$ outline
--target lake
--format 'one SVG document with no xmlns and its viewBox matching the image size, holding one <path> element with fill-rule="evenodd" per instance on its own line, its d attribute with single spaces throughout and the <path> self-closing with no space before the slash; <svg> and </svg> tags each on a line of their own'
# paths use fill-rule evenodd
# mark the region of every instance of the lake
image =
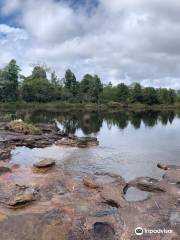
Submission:
<svg viewBox="0 0 180 240">
<path fill-rule="evenodd" d="M 22 119 L 28 122 L 37 123 L 53 123 L 55 119 L 59 121 L 59 125 L 65 132 L 75 134 L 79 136 L 96 136 L 99 141 L 99 146 L 91 148 L 85 149 L 72 148 L 53 146 L 43 149 L 30 149 L 23 147 L 19 147 L 13 150 L 12 162 L 24 165 L 31 165 L 40 158 L 46 157 L 55 159 L 58 165 L 68 172 L 74 172 L 78 177 L 86 174 L 98 172 L 110 172 L 118 174 L 124 177 L 127 181 L 139 176 L 146 176 L 160 178 L 164 172 L 156 167 L 157 163 L 172 164 L 180 165 L 180 115 L 173 112 L 174 111 L 162 112 L 149 111 L 141 112 L 131 112 L 125 111 L 114 113 L 110 113 L 94 112 L 90 113 L 74 112 L 67 112 L 63 113 L 59 112 L 40 111 L 36 110 L 31 112 L 27 110 L 19 111 L 15 112 L 2 112 L 0 116 L 0 121 L 9 121 L 13 119 Z"/>
</svg>

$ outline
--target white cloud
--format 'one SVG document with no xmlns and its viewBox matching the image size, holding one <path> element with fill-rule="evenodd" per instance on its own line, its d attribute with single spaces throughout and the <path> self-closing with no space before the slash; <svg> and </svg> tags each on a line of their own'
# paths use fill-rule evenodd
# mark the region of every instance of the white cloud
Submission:
<svg viewBox="0 0 180 240">
<path fill-rule="evenodd" d="M 15 19 L 19 26 L 19 28 L 10 27 L 6 25 L 0 25 L 0 48 L 4 43 L 3 53 L 5 58 L 16 57 L 19 63 L 25 67 L 27 73 L 29 63 L 38 62 L 45 63 L 56 70 L 60 75 L 64 74 L 65 69 L 70 68 L 80 77 L 87 72 L 99 74 L 104 81 L 116 83 L 123 81 L 127 83 L 138 81 L 146 85 L 161 86 L 168 86 L 180 88 L 180 69 L 179 65 L 180 59 L 180 17 L 179 12 L 180 6 L 180 2 L 175 0 L 170 1 L 166 0 L 115 0 L 111 1 L 107 0 L 99 0 L 99 4 L 89 12 L 85 5 L 76 8 L 72 8 L 67 1 L 43 0 L 5 0 L 1 12 L 6 15 L 18 11 Z M 5 39 L 3 34 L 8 35 Z"/>
</svg>

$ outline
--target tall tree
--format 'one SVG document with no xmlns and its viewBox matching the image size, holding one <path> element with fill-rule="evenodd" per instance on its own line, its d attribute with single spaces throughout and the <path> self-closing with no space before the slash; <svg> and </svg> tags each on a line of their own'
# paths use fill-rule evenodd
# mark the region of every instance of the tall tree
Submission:
<svg viewBox="0 0 180 240">
<path fill-rule="evenodd" d="M 103 89 L 103 86 L 100 79 L 97 75 L 93 76 L 89 74 L 86 74 L 83 78 L 81 82 L 80 81 L 80 86 L 81 96 L 82 100 L 88 102 L 98 102 Z"/>
<path fill-rule="evenodd" d="M 18 97 L 18 79 L 20 68 L 16 63 L 16 60 L 12 59 L 9 63 L 1 72 L 0 76 L 1 80 L 1 95 L 4 100 L 9 101 L 16 101 Z"/>
<path fill-rule="evenodd" d="M 65 73 L 64 83 L 66 88 L 68 89 L 73 96 L 77 94 L 78 83 L 74 74 L 69 68 Z"/>
<path fill-rule="evenodd" d="M 128 100 L 129 94 L 129 90 L 128 85 L 127 87 L 124 83 L 120 83 L 119 85 L 118 83 L 117 90 L 117 100 L 121 102 L 126 102 Z"/>
<path fill-rule="evenodd" d="M 141 102 L 143 101 L 142 88 L 140 84 L 139 83 L 135 83 L 132 89 L 131 88 L 131 93 L 130 100 L 132 103 L 137 102 Z"/>
</svg>

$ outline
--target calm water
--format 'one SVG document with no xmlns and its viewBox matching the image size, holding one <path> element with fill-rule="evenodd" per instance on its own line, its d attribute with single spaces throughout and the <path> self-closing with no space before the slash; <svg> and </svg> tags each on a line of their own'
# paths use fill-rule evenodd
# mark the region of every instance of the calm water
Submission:
<svg viewBox="0 0 180 240">
<path fill-rule="evenodd" d="M 156 167 L 157 163 L 176 164 L 180 164 L 180 120 L 179 115 L 172 112 L 148 112 L 138 113 L 130 112 L 108 113 L 99 113 L 95 112 L 90 114 L 74 113 L 61 113 L 38 111 L 31 112 L 25 111 L 17 112 L 1 113 L 1 121 L 7 121 L 20 118 L 29 122 L 38 123 L 51 123 L 56 119 L 60 122 L 60 126 L 68 133 L 74 133 L 80 136 L 85 135 L 96 136 L 101 144 L 97 147 L 86 149 L 70 148 L 66 148 L 55 146 L 49 147 L 45 149 L 30 149 L 22 147 L 13 151 L 13 156 L 12 161 L 18 163 L 26 165 L 31 165 L 36 161 L 44 157 L 54 158 L 58 165 L 68 171 L 74 172 L 79 176 L 87 173 L 102 172 L 106 171 L 116 173 L 121 175 L 127 180 L 140 176 L 159 177 L 164 173 Z"/>
</svg>

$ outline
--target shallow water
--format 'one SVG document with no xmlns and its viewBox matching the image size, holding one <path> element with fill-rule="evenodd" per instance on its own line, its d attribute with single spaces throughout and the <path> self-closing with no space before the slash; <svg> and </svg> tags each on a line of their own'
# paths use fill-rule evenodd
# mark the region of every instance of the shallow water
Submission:
<svg viewBox="0 0 180 240">
<path fill-rule="evenodd" d="M 125 192 L 125 199 L 130 202 L 142 201 L 147 199 L 149 195 L 149 193 L 144 191 L 142 191 L 134 187 L 129 187 L 127 190 L 126 194 Z"/>
<path fill-rule="evenodd" d="M 23 147 L 16 148 L 13 152 L 12 162 L 27 166 L 32 166 L 34 162 L 45 158 L 51 158 L 56 160 L 57 165 L 69 172 L 74 172 L 78 177 L 88 173 L 103 172 L 110 172 L 122 175 L 126 180 L 130 180 L 140 176 L 146 176 L 159 178 L 164 173 L 156 167 L 157 163 L 172 164 L 180 164 L 180 119 L 178 115 L 173 112 L 152 112 L 135 113 L 131 112 L 109 113 L 94 113 L 88 114 L 88 121 L 84 121 L 85 114 L 79 113 L 56 113 L 37 111 L 34 113 L 22 112 L 14 113 L 2 113 L 1 120 L 5 114 L 6 118 L 21 118 L 27 121 L 37 123 L 44 122 L 51 123 L 56 119 L 60 122 L 60 126 L 68 133 L 74 133 L 80 136 L 97 136 L 100 144 L 96 147 L 85 149 L 71 148 L 54 146 L 43 149 L 30 149 Z"/>
</svg>

